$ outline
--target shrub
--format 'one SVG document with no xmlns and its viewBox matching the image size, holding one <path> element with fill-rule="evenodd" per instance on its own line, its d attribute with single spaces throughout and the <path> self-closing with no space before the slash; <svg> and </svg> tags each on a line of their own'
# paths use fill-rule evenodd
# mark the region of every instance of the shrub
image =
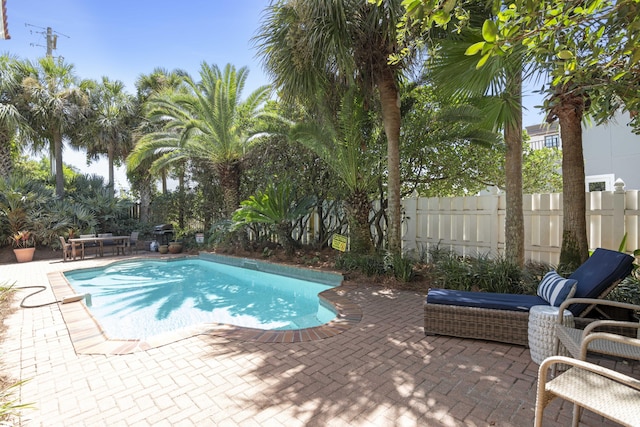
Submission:
<svg viewBox="0 0 640 427">
<path fill-rule="evenodd" d="M 403 282 L 408 282 L 412 280 L 414 276 L 413 266 L 413 262 L 408 258 L 396 253 L 392 254 L 388 253 L 385 258 L 386 269 L 388 273 L 392 273 L 395 278 Z"/>
<path fill-rule="evenodd" d="M 383 257 L 379 254 L 359 254 L 348 252 L 336 257 L 336 262 L 335 264 L 336 268 L 350 272 L 351 271 L 358 271 L 368 276 L 383 275 L 385 274 L 385 266 Z"/>
<path fill-rule="evenodd" d="M 469 291 L 476 291 L 521 294 L 535 294 L 539 282 L 543 274 L 551 268 L 547 265 L 530 263 L 521 269 L 518 265 L 511 262 L 502 257 L 491 258 L 487 255 L 480 255 L 476 257 L 462 257 L 451 251 L 436 248 L 431 255 L 432 265 L 430 273 L 431 286 L 436 287 Z"/>
</svg>

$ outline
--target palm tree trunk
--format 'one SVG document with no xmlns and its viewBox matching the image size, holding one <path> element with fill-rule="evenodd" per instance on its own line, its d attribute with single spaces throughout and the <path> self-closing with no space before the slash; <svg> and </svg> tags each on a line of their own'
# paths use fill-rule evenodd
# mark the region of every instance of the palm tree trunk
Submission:
<svg viewBox="0 0 640 427">
<path fill-rule="evenodd" d="M 0 136 L 0 178 L 5 178 L 10 176 L 13 170 L 13 160 L 11 154 L 11 140 L 9 136 L 9 132 L 2 130 Z"/>
<path fill-rule="evenodd" d="M 388 173 L 387 193 L 389 214 L 389 221 L 387 229 L 388 248 L 391 253 L 401 254 L 401 210 L 400 187 L 400 135 L 401 117 L 399 92 L 391 69 L 385 68 L 376 82 L 380 95 L 383 123 L 387 139 Z"/>
<path fill-rule="evenodd" d="M 150 175 L 146 175 L 145 179 L 143 179 L 139 186 L 140 200 L 140 222 L 144 224 L 149 222 L 151 217 L 151 212 L 150 205 L 151 207 L 152 190 L 152 186 L 153 182 Z"/>
<path fill-rule="evenodd" d="M 59 200 L 64 199 L 64 179 L 63 168 L 62 147 L 63 145 L 62 136 L 60 132 L 56 130 L 53 133 L 54 153 L 55 169 L 56 191 L 56 195 Z"/>
<path fill-rule="evenodd" d="M 369 223 L 369 217 L 371 209 L 370 203 L 366 191 L 359 190 L 347 197 L 347 218 L 349 226 L 350 248 L 351 252 L 361 254 L 372 253 L 373 247 Z"/>
<path fill-rule="evenodd" d="M 558 117 L 562 142 L 563 200 L 563 237 L 559 263 L 570 268 L 576 267 L 583 263 L 588 257 L 588 245 L 586 221 L 586 206 L 584 162 L 582 140 L 582 121 L 585 101 L 583 95 L 564 92 L 559 94 L 558 98 L 561 103 L 551 111 Z"/>
<path fill-rule="evenodd" d="M 240 171 L 240 165 L 238 161 L 231 161 L 223 163 L 217 165 L 217 169 L 223 193 L 224 211 L 224 215 L 229 219 L 233 213 L 239 206 Z"/>
<path fill-rule="evenodd" d="M 522 188 L 523 184 L 522 177 L 522 108 L 519 109 L 512 122 L 505 125 L 504 133 L 506 145 L 505 165 L 506 191 L 505 251 L 506 259 L 522 267 L 524 263 L 524 221 Z M 512 99 L 516 97 L 521 100 L 522 86 L 522 68 L 520 67 L 508 76 L 507 88 L 506 92 Z"/>
<path fill-rule="evenodd" d="M 108 163 L 108 183 L 109 193 L 110 197 L 114 198 L 114 189 L 115 185 L 114 172 L 114 147 L 110 143 L 107 149 Z"/>
</svg>

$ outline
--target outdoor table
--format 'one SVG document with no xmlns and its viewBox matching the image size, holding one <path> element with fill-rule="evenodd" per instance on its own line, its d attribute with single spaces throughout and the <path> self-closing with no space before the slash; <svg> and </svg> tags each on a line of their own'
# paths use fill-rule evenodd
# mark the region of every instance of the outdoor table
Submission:
<svg viewBox="0 0 640 427">
<path fill-rule="evenodd" d="M 85 243 L 90 242 L 96 242 L 99 246 L 99 252 L 100 256 L 104 256 L 103 247 L 105 241 L 113 241 L 117 245 L 120 241 L 125 247 L 129 247 L 130 236 L 128 235 L 126 236 L 112 236 L 92 237 L 70 238 L 67 240 L 71 243 L 80 243 L 82 247 L 84 253 L 84 247 Z M 76 253 L 75 246 L 72 246 L 72 256 L 75 261 Z"/>
<path fill-rule="evenodd" d="M 529 312 L 528 331 L 528 339 L 530 350 L 531 359 L 537 364 L 541 364 L 543 360 L 550 356 L 554 355 L 555 326 L 558 318 L 558 308 L 553 306 L 537 305 L 532 307 Z M 572 312 L 564 309 L 563 316 L 563 324 L 573 327 L 575 323 Z"/>
</svg>

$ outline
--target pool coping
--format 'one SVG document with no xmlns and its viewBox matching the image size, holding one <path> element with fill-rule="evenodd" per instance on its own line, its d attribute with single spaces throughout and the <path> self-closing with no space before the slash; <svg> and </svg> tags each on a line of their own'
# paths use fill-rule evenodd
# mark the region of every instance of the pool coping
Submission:
<svg viewBox="0 0 640 427">
<path fill-rule="evenodd" d="M 350 287 L 342 282 L 339 286 L 324 291 L 319 294 L 321 301 L 330 304 L 337 313 L 336 319 L 318 327 L 294 330 L 265 330 L 225 324 L 211 323 L 200 324 L 141 340 L 129 339 L 115 339 L 108 336 L 83 302 L 58 304 L 75 350 L 77 354 L 127 354 L 159 347 L 199 335 L 211 335 L 233 340 L 267 343 L 293 343 L 326 339 L 344 332 L 360 322 L 362 318 L 362 312 L 359 306 L 351 301 L 346 295 Z M 47 274 L 52 291 L 58 301 L 75 294 L 75 292 L 64 276 L 64 272 L 60 271 Z M 293 269 L 306 270 L 296 267 L 288 267 Z M 287 267 L 279 265 L 278 268 Z"/>
</svg>

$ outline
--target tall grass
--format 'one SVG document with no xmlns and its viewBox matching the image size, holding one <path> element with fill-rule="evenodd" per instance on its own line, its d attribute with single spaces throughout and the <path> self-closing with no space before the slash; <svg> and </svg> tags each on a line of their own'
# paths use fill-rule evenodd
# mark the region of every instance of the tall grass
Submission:
<svg viewBox="0 0 640 427">
<path fill-rule="evenodd" d="M 19 388 L 23 382 L 13 382 L 8 378 L 0 376 L 0 425 L 18 425 L 18 418 L 22 410 L 31 406 L 30 404 L 21 404 L 18 399 L 14 397 Z M 0 341 L 4 339 L 4 320 L 11 312 L 10 308 L 13 294 L 15 291 L 14 285 L 0 284 Z M 0 353 L 0 361 L 2 356 Z"/>
</svg>

